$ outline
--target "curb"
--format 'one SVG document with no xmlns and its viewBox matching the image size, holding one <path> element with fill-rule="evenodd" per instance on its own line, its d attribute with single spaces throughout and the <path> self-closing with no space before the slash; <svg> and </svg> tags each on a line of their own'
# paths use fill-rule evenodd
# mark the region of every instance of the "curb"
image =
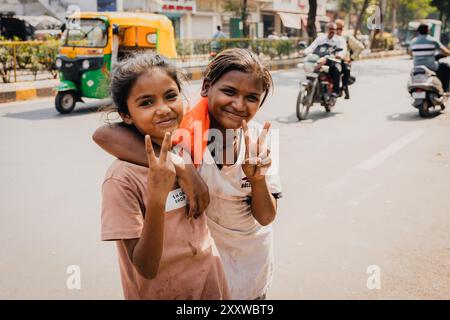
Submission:
<svg viewBox="0 0 450 320">
<path fill-rule="evenodd" d="M 22 101 L 39 98 L 56 96 L 55 86 L 50 87 L 36 88 L 19 89 L 11 91 L 0 91 L 0 103 Z M 298 64 L 302 62 L 302 58 L 293 58 L 280 61 L 269 61 L 269 70 L 272 71 L 296 68 Z M 373 53 L 361 56 L 358 60 L 378 59 L 383 58 L 406 55 L 406 51 L 396 50 L 398 51 L 393 51 Z M 185 68 L 185 74 L 188 79 L 193 81 L 202 79 L 206 66 L 201 67 L 189 67 Z"/>
<path fill-rule="evenodd" d="M 31 99 L 47 97 L 55 96 L 56 94 L 55 88 L 53 87 L 36 88 L 20 89 L 12 91 L 8 91 L 0 92 L 0 103 L 1 103 L 30 100 Z"/>
</svg>

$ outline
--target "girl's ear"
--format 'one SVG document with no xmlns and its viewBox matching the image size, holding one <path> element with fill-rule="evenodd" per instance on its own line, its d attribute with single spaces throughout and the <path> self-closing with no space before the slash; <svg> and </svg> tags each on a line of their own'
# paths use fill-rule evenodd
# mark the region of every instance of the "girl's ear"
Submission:
<svg viewBox="0 0 450 320">
<path fill-rule="evenodd" d="M 133 124 L 133 122 L 131 116 L 128 114 L 120 113 L 120 116 L 125 123 L 129 125 Z"/>
<path fill-rule="evenodd" d="M 202 85 L 201 92 L 201 96 L 204 97 L 208 97 L 208 92 L 211 86 L 209 82 L 205 80 L 204 80 Z"/>
</svg>

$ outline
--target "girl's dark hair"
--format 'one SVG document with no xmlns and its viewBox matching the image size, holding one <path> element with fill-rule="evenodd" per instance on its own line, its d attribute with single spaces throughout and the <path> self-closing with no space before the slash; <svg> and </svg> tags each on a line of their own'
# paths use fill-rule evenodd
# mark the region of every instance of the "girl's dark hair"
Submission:
<svg viewBox="0 0 450 320">
<path fill-rule="evenodd" d="M 139 76 L 152 68 L 159 68 L 165 71 L 169 77 L 173 79 L 181 93 L 181 87 L 183 82 L 181 73 L 162 55 L 146 52 L 137 52 L 130 55 L 118 62 L 113 68 L 111 78 L 110 90 L 114 106 L 114 111 L 125 114 L 129 114 L 127 103 L 127 99 L 132 88 Z"/>
<path fill-rule="evenodd" d="M 263 86 L 264 96 L 261 102 L 261 106 L 263 104 L 268 94 L 273 89 L 273 81 L 268 68 L 255 53 L 248 49 L 236 48 L 231 49 L 227 49 L 219 53 L 214 60 L 210 62 L 205 71 L 204 81 L 206 81 L 212 85 L 220 79 L 226 73 L 234 70 L 242 72 L 255 74 L 260 79 Z"/>
</svg>

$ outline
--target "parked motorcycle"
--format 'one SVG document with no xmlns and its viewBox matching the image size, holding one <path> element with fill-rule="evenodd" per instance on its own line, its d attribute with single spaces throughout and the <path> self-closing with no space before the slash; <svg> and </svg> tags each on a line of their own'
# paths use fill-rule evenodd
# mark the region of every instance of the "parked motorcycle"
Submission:
<svg viewBox="0 0 450 320">
<path fill-rule="evenodd" d="M 326 112 L 330 112 L 332 107 L 336 104 L 337 96 L 333 92 L 333 80 L 329 73 L 330 67 L 334 66 L 341 72 L 342 67 L 340 60 L 335 58 L 334 54 L 342 49 L 327 44 L 322 44 L 316 48 L 312 54 L 308 55 L 305 59 L 303 67 L 306 75 L 306 80 L 300 83 L 300 90 L 297 98 L 296 109 L 297 118 L 301 121 L 307 119 L 311 106 L 315 103 L 319 103 L 325 108 Z"/>
<path fill-rule="evenodd" d="M 407 87 L 409 93 L 411 94 L 413 107 L 417 108 L 421 117 L 428 117 L 431 115 L 430 110 L 440 106 L 441 111 L 445 109 L 448 99 L 448 94 L 445 94 L 442 84 L 435 72 L 424 66 L 415 66 L 410 73 L 410 78 Z M 436 59 L 440 59 L 438 55 Z"/>
</svg>

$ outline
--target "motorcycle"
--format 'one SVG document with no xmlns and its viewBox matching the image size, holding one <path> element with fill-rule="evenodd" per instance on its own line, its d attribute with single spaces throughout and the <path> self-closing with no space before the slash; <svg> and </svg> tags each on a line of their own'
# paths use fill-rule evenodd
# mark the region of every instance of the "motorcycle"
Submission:
<svg viewBox="0 0 450 320">
<path fill-rule="evenodd" d="M 412 106 L 417 108 L 421 117 L 428 117 L 431 115 L 430 110 L 440 106 L 441 111 L 445 109 L 448 99 L 448 95 L 444 92 L 442 84 L 435 72 L 424 66 L 415 66 L 410 73 L 410 78 L 407 85 L 407 88 L 412 98 Z M 435 59 L 439 60 L 442 56 L 438 55 Z"/>
<path fill-rule="evenodd" d="M 312 54 L 308 55 L 305 59 L 303 66 L 306 76 L 306 80 L 300 83 L 300 90 L 297 98 L 296 107 L 296 114 L 299 121 L 307 119 L 310 109 L 314 103 L 320 103 L 325 109 L 329 113 L 336 103 L 337 97 L 333 92 L 333 80 L 329 73 L 330 67 L 336 67 L 340 73 L 342 69 L 340 60 L 335 58 L 334 54 L 342 50 L 328 44 L 322 44 L 317 47 Z"/>
</svg>

